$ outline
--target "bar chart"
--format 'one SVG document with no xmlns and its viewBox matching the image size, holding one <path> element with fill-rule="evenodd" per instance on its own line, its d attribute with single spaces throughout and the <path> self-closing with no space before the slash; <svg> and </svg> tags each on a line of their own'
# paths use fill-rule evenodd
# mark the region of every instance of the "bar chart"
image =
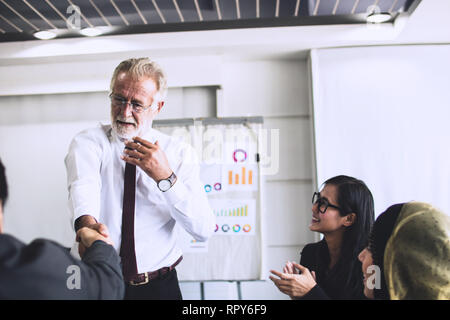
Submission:
<svg viewBox="0 0 450 320">
<path fill-rule="evenodd" d="M 240 173 L 234 173 L 233 170 L 229 170 L 228 173 L 228 184 L 231 185 L 235 184 L 236 185 L 240 185 L 238 184 L 244 185 L 249 184 L 247 185 L 252 185 L 253 183 L 253 170 L 247 170 L 246 167 L 242 167 Z"/>
<path fill-rule="evenodd" d="M 244 217 L 248 216 L 248 205 L 246 205 L 239 207 L 235 208 L 223 209 L 217 209 L 213 210 L 215 215 L 218 217 Z"/>
<path fill-rule="evenodd" d="M 223 183 L 227 190 L 245 190 L 252 191 L 258 189 L 258 170 L 257 165 L 248 164 L 246 165 L 233 165 L 225 166 L 222 174 L 224 178 Z"/>
</svg>

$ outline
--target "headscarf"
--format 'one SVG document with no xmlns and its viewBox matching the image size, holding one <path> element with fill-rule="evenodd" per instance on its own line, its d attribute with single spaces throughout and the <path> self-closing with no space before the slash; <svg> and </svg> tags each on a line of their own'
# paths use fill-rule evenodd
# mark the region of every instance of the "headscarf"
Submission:
<svg viewBox="0 0 450 320">
<path fill-rule="evenodd" d="M 434 300 L 439 299 L 450 300 L 450 218 L 440 211 L 429 204 L 418 202 L 411 202 L 392 206 L 379 217 L 380 223 L 375 222 L 371 237 L 371 244 L 373 248 L 373 254 L 374 264 L 381 262 L 379 265 L 384 273 L 381 290 L 374 290 L 375 298 L 389 298 L 394 300 L 403 299 L 421 299 Z M 380 252 L 383 256 L 380 262 Z"/>
<path fill-rule="evenodd" d="M 440 211 L 429 204 L 417 202 L 411 202 L 403 206 L 392 234 L 386 246 L 384 257 L 384 268 L 387 285 L 391 299 L 450 299 L 450 218 Z"/>
</svg>

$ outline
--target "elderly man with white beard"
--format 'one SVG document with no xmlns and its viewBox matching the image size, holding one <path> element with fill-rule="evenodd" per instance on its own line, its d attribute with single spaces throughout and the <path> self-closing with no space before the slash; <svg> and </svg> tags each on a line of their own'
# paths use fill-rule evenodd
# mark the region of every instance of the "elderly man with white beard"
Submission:
<svg viewBox="0 0 450 320">
<path fill-rule="evenodd" d="M 152 123 L 163 107 L 167 84 L 165 74 L 158 64 L 147 58 L 125 60 L 118 65 L 113 74 L 110 87 L 111 113 L 111 125 L 88 129 L 76 135 L 71 144 L 65 160 L 68 179 L 69 205 L 73 215 L 75 231 L 82 227 L 89 227 L 110 237 L 121 257 L 126 288 L 125 299 L 182 299 L 175 267 L 182 260 L 182 253 L 176 244 L 176 222 L 180 225 L 198 241 L 204 241 L 214 232 L 215 220 L 200 181 L 198 160 L 192 147 L 152 128 Z M 84 250 L 81 244 L 80 251 Z"/>
</svg>

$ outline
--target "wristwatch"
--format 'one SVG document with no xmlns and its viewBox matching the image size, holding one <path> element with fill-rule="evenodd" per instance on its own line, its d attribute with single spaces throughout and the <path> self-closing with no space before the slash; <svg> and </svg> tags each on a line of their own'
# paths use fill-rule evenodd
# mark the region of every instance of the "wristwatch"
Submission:
<svg viewBox="0 0 450 320">
<path fill-rule="evenodd" d="M 175 183 L 177 178 L 174 172 L 172 172 L 172 173 L 167 179 L 163 179 L 157 182 L 157 185 L 159 189 L 163 192 L 165 192 L 171 188 L 174 184 Z"/>
</svg>

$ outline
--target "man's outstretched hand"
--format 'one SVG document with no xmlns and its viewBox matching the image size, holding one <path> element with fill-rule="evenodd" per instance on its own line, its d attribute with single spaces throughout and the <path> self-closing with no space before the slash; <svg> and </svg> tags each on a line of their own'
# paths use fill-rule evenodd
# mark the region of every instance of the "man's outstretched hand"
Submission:
<svg viewBox="0 0 450 320">
<path fill-rule="evenodd" d="M 81 258 L 83 258 L 86 250 L 88 248 L 96 241 L 99 240 L 103 241 L 113 246 L 113 244 L 109 237 L 108 229 L 105 225 L 100 223 L 96 223 L 79 229 L 76 235 L 76 241 L 79 242 L 78 252 L 79 252 Z"/>
</svg>

